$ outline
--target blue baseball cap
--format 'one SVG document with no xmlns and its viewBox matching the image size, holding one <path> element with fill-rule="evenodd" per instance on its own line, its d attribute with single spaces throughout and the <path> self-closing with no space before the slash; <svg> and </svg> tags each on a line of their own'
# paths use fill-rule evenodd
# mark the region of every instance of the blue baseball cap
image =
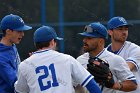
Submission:
<svg viewBox="0 0 140 93">
<path fill-rule="evenodd" d="M 11 15 L 6 15 L 1 21 L 1 22 L 0 26 L 1 30 L 12 29 L 10 30 L 20 31 L 24 31 L 32 29 L 33 28 L 27 25 L 26 26 L 22 18 L 17 15 L 9 14 Z"/>
<path fill-rule="evenodd" d="M 132 26 L 132 24 L 128 24 L 126 20 L 122 17 L 115 17 L 111 18 L 108 22 L 107 27 L 109 30 L 117 28 L 121 26 L 129 26 L 127 27 Z"/>
<path fill-rule="evenodd" d="M 102 38 L 107 39 L 108 37 L 108 35 L 107 30 L 105 26 L 98 22 L 95 22 L 90 24 L 86 26 L 85 27 L 84 32 L 83 33 L 79 33 L 80 35 L 88 37 L 98 38 Z"/>
<path fill-rule="evenodd" d="M 63 38 L 57 37 L 57 35 L 55 31 L 52 27 L 48 26 L 43 26 L 39 28 L 34 32 L 34 42 L 45 42 L 49 41 L 53 39 L 59 40 L 63 40 Z"/>
</svg>

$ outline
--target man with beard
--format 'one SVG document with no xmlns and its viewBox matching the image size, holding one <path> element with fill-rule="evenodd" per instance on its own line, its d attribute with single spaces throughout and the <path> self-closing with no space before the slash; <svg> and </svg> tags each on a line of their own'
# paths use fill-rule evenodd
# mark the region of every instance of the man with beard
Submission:
<svg viewBox="0 0 140 93">
<path fill-rule="evenodd" d="M 140 68 L 139 70 L 140 64 L 140 48 L 139 46 L 135 44 L 130 42 L 131 41 L 126 41 L 126 40 L 128 36 L 128 29 L 131 25 L 127 23 L 127 21 L 122 17 L 113 17 L 113 18 L 109 20 L 107 25 L 108 27 L 108 32 L 111 37 L 111 42 L 112 42 L 107 48 L 107 50 L 115 54 L 119 55 L 124 58 L 130 69 L 132 71 L 136 78 L 138 86 L 136 90 L 131 92 L 132 93 L 139 93 L 140 91 Z"/>
<path fill-rule="evenodd" d="M 136 79 L 123 58 L 108 51 L 104 48 L 105 44 L 105 40 L 106 40 L 108 36 L 107 29 L 102 24 L 98 23 L 95 22 L 90 24 L 85 27 L 85 31 L 82 33 L 78 33 L 83 36 L 84 36 L 83 41 L 83 48 L 86 53 L 85 53 L 77 58 L 78 61 L 86 68 L 87 68 L 88 61 L 90 56 L 99 58 L 100 59 L 108 63 L 109 65 L 109 69 L 110 69 L 114 79 L 114 83 L 113 87 L 109 88 L 100 86 L 102 88 L 102 92 L 105 93 L 117 93 L 119 91 L 126 91 L 126 92 L 135 90 L 137 87 Z"/>
</svg>

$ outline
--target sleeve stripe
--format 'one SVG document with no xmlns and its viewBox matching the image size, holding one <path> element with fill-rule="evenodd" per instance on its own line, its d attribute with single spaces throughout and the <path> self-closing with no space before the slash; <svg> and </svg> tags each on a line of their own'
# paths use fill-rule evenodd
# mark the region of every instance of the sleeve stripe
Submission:
<svg viewBox="0 0 140 93">
<path fill-rule="evenodd" d="M 128 60 L 125 61 L 130 61 L 135 64 L 136 68 L 139 69 L 139 67 L 135 61 L 133 60 L 128 59 Z"/>
<path fill-rule="evenodd" d="M 132 80 L 132 83 L 133 81 L 136 85 L 137 83 L 137 81 L 136 80 Z"/>
<path fill-rule="evenodd" d="M 92 75 L 89 75 L 81 85 L 83 86 L 87 83 L 89 82 L 86 82 L 90 80 L 91 77 L 92 79 Z"/>
<path fill-rule="evenodd" d="M 133 77 L 129 77 L 128 80 L 136 80 L 135 76 L 131 76 Z"/>
</svg>

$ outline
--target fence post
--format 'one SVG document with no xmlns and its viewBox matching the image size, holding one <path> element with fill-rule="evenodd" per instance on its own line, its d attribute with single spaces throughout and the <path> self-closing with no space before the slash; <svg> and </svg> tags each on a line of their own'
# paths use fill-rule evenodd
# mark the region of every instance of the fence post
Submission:
<svg viewBox="0 0 140 93">
<path fill-rule="evenodd" d="M 59 0 L 59 37 L 64 38 L 64 17 L 63 4 L 63 0 Z M 59 51 L 63 53 L 64 53 L 64 40 L 63 40 L 59 42 Z"/>
</svg>

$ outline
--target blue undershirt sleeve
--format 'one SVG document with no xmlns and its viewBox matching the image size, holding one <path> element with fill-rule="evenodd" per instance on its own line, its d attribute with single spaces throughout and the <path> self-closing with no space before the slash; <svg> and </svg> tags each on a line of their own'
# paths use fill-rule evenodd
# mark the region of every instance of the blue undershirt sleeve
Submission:
<svg viewBox="0 0 140 93">
<path fill-rule="evenodd" d="M 89 82 L 85 87 L 87 88 L 90 93 L 102 93 L 100 89 L 94 79 L 92 78 Z"/>
</svg>

